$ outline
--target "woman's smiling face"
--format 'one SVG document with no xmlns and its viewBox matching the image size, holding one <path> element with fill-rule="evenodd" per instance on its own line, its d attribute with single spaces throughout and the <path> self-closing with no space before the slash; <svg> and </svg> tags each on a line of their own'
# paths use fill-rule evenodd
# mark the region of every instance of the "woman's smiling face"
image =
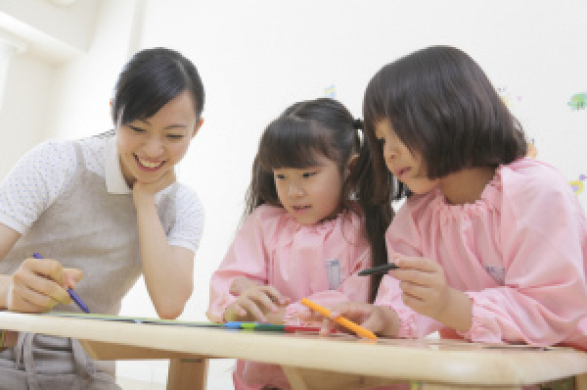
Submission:
<svg viewBox="0 0 587 390">
<path fill-rule="evenodd" d="M 183 158 L 188 149 L 191 140 L 201 125 L 202 121 L 198 119 L 194 109 L 193 99 L 186 90 L 170 101 L 152 116 L 143 120 L 138 119 L 117 128 L 117 145 L 123 176 L 131 189 L 135 181 L 146 182 L 153 182 L 160 178 Z"/>
</svg>

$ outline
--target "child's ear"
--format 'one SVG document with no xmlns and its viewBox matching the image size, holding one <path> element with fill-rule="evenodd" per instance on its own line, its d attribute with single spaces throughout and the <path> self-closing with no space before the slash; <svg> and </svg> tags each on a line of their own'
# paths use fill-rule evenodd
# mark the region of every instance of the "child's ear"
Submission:
<svg viewBox="0 0 587 390">
<path fill-rule="evenodd" d="M 192 133 L 192 138 L 197 134 L 204 122 L 204 119 L 202 118 L 200 118 L 194 128 L 193 135 Z"/>
</svg>

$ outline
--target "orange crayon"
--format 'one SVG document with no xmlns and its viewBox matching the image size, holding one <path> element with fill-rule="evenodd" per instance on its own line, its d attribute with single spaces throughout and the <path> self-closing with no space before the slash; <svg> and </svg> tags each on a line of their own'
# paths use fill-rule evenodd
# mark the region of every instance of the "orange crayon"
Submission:
<svg viewBox="0 0 587 390">
<path fill-rule="evenodd" d="M 377 340 L 377 336 L 372 332 L 351 321 L 344 317 L 340 316 L 332 320 L 339 324 L 353 331 L 359 335 L 370 339 Z M 311 301 L 306 298 L 302 298 L 301 303 L 313 310 L 316 311 L 326 317 L 329 317 L 331 311 Z"/>
</svg>

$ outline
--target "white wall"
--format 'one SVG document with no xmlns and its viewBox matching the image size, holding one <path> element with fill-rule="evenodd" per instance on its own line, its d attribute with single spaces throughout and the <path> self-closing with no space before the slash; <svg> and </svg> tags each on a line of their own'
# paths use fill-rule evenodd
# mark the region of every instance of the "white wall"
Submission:
<svg viewBox="0 0 587 390">
<path fill-rule="evenodd" d="M 26 50 L 16 55 L 8 67 L 3 94 L 4 99 L 0 111 L 0 131 L 3 137 L 2 154 L 0 161 L 0 175 L 3 176 L 14 163 L 25 151 L 46 138 L 66 136 L 68 131 L 63 118 L 76 118 L 85 126 L 70 126 L 69 131 L 76 136 L 90 134 L 98 128 L 89 129 L 90 120 L 102 114 L 93 100 L 97 95 L 94 81 L 98 80 L 102 87 L 110 84 L 118 69 L 126 58 L 127 50 L 119 54 L 113 65 L 108 51 L 92 56 L 103 37 L 99 35 L 94 36 L 101 9 L 107 9 L 109 4 L 116 5 L 115 1 L 105 0 L 100 3 L 96 0 L 85 0 L 66 7 L 60 7 L 46 0 L 0 0 L 0 36 L 15 37 L 25 45 Z M 112 47 L 128 42 L 128 34 L 123 30 L 123 34 L 116 39 L 110 39 Z M 75 75 L 75 64 L 80 62 L 95 63 L 95 67 L 89 66 L 82 67 L 82 72 Z M 116 12 L 100 25 L 116 25 Z M 104 96 L 106 111 L 108 106 L 108 91 Z M 107 116 L 101 115 L 103 122 L 108 120 Z M 120 4 L 134 4 L 126 0 Z M 89 106 L 90 112 L 83 109 Z M 76 80 L 68 84 L 72 78 Z M 125 24 L 119 23 L 124 29 Z"/>
<path fill-rule="evenodd" d="M 180 178 L 198 191 L 207 209 L 207 223 L 201 247 L 196 256 L 195 292 L 181 318 L 202 320 L 207 303 L 209 277 L 220 261 L 233 235 L 242 212 L 244 193 L 248 184 L 250 167 L 259 136 L 265 125 L 292 102 L 324 96 L 326 87 L 334 85 L 337 97 L 359 117 L 363 91 L 370 77 L 384 64 L 412 51 L 433 44 L 449 44 L 468 51 L 485 69 L 537 145 L 538 157 L 560 168 L 569 181 L 576 181 L 587 172 L 587 158 L 584 152 L 587 146 L 587 110 L 572 110 L 567 104 L 572 95 L 587 92 L 587 53 L 581 40 L 587 24 L 587 2 L 583 0 L 515 1 L 426 0 L 412 1 L 388 0 L 320 0 L 275 1 L 103 0 L 97 10 L 94 33 L 88 48 L 64 64 L 51 65 L 23 56 L 16 61 L 6 90 L 18 97 L 0 111 L 0 129 L 6 138 L 0 149 L 5 157 L 0 162 L 0 174 L 32 143 L 49 136 L 73 137 L 100 132 L 111 127 L 107 103 L 116 74 L 131 53 L 140 47 L 167 46 L 181 51 L 193 60 L 201 72 L 207 93 L 204 125 L 179 170 Z M 125 314 L 155 315 L 143 286 L 140 282 L 123 303 Z M 213 364 L 210 383 L 210 389 L 225 389 L 230 380 L 228 372 L 230 361 Z M 124 363 L 118 374 L 147 377 L 138 363 Z M 148 379 L 163 380 L 166 366 L 150 362 Z M 587 209 L 587 181 L 583 181 L 586 189 L 576 195 Z M 9 2 L 0 0 L 0 10 Z"/>
<path fill-rule="evenodd" d="M 136 13 L 142 3 L 142 0 L 101 0 L 94 16 L 93 40 L 85 53 L 63 64 L 56 71 L 54 76 L 57 87 L 52 91 L 51 111 L 47 123 L 47 131 L 54 136 L 65 138 L 73 138 L 100 133 L 113 127 L 110 115 L 110 100 L 115 81 L 123 65 L 137 49 L 134 45 L 133 34 L 136 27 Z"/>
<path fill-rule="evenodd" d="M 52 75 L 54 71 L 52 66 L 28 56 L 16 56 L 9 66 L 2 105 L 0 109 L 0 133 L 2 140 L 0 147 L 1 152 L 0 165 L 1 177 L 5 174 L 19 157 L 27 150 L 36 144 L 44 136 L 45 120 L 47 115 L 46 102 L 52 87 Z"/>
<path fill-rule="evenodd" d="M 147 9 L 141 46 L 167 45 L 179 49 L 195 61 L 201 72 L 208 92 L 208 100 L 204 115 L 206 122 L 182 168 L 182 177 L 197 188 L 207 207 L 209 218 L 202 247 L 198 255 L 197 272 L 206 277 L 215 268 L 232 236 L 242 209 L 242 198 L 248 182 L 250 166 L 258 138 L 265 125 L 288 105 L 297 100 L 322 96 L 326 87 L 334 83 L 338 98 L 359 116 L 363 91 L 369 78 L 383 65 L 408 52 L 433 44 L 450 44 L 468 51 L 486 70 L 496 85 L 504 90 L 503 95 L 537 145 L 539 157 L 559 167 L 571 181 L 587 170 L 587 160 L 585 156 L 587 111 L 573 111 L 566 105 L 573 94 L 587 91 L 587 73 L 580 70 L 587 64 L 587 53 L 574 37 L 587 23 L 587 1 L 550 2 L 520 1 L 473 2 L 469 1 L 374 1 L 348 0 L 343 3 L 335 0 L 262 1 L 232 2 L 229 8 L 225 2 L 204 1 L 196 2 L 176 0 L 165 2 L 149 1 Z M 195 315 L 201 317 L 206 304 L 206 299 L 197 299 L 193 304 Z M 205 283 L 197 287 L 197 297 L 206 297 Z M 160 22 L 172 19 L 170 24 Z"/>
</svg>

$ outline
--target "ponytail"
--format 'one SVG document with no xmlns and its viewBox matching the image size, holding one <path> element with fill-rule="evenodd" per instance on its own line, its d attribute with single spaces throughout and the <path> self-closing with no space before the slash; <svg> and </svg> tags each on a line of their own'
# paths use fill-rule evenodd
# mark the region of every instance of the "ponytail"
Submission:
<svg viewBox="0 0 587 390">
<path fill-rule="evenodd" d="M 347 182 L 351 192 L 358 201 L 363 211 L 364 231 L 371 248 L 372 260 L 372 266 L 387 264 L 387 251 L 385 241 L 385 233 L 394 215 L 393 209 L 391 205 L 391 197 L 393 182 L 391 174 L 386 176 L 387 181 L 379 184 L 375 173 L 368 138 L 362 134 L 363 122 L 356 119 L 355 125 L 360 143 L 359 156 Z M 369 302 L 374 302 L 383 275 L 372 275 L 370 283 Z M 376 196 L 376 189 L 381 186 L 388 189 L 386 199 L 377 201 Z"/>
</svg>

